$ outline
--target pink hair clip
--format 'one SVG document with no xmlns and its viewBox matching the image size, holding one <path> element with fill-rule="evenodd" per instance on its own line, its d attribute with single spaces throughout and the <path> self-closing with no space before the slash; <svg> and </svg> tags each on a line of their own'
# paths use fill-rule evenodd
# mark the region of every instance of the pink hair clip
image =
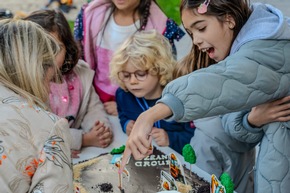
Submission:
<svg viewBox="0 0 290 193">
<path fill-rule="evenodd" d="M 199 14 L 203 14 L 207 12 L 207 8 L 210 2 L 210 0 L 206 0 L 201 4 L 200 5 L 197 10 L 197 11 Z"/>
</svg>

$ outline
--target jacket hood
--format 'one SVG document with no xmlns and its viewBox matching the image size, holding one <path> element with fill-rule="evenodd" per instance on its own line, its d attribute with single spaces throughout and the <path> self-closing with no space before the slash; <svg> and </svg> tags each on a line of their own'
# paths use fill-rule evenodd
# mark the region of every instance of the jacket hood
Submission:
<svg viewBox="0 0 290 193">
<path fill-rule="evenodd" d="M 282 12 L 278 9 L 271 5 L 267 4 L 257 3 L 251 4 L 252 13 L 247 21 L 240 31 L 233 43 L 230 54 L 232 54 L 239 50 L 242 45 L 248 42 L 253 40 L 266 39 L 278 39 L 276 40 L 289 39 L 290 41 L 290 18 L 284 16 Z"/>
</svg>

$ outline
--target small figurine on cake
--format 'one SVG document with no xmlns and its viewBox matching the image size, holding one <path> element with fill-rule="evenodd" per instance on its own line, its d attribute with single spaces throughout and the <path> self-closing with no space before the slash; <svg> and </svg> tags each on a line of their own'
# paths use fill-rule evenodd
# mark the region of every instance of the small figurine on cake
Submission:
<svg viewBox="0 0 290 193">
<path fill-rule="evenodd" d="M 224 172 L 220 177 L 220 180 L 216 179 L 218 178 L 213 174 L 212 173 L 211 182 L 211 193 L 233 193 L 234 191 L 234 184 L 231 178 L 228 173 Z"/>
<path fill-rule="evenodd" d="M 172 176 L 175 181 L 176 187 L 177 185 L 177 190 L 182 193 L 187 193 L 193 188 L 189 185 L 187 185 L 187 181 L 186 180 L 184 171 L 183 167 L 181 163 L 177 157 L 174 153 L 170 153 L 169 158 L 170 163 L 169 166 L 170 175 Z"/>
<path fill-rule="evenodd" d="M 185 176 L 184 175 L 184 171 L 181 163 L 177 157 L 174 153 L 171 153 L 169 157 L 170 163 L 169 167 L 170 169 L 170 173 L 173 178 L 177 181 L 182 182 L 180 183 L 186 184 Z"/>
</svg>

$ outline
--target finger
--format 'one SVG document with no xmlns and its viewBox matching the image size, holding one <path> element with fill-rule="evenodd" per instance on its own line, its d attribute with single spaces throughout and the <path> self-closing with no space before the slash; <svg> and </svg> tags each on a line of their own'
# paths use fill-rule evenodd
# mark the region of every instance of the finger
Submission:
<svg viewBox="0 0 290 193">
<path fill-rule="evenodd" d="M 98 119 L 95 123 L 95 126 L 99 124 L 100 122 Z"/>
<path fill-rule="evenodd" d="M 142 155 L 141 157 L 143 158 L 147 156 L 144 156 L 145 155 L 149 154 L 148 153 L 148 149 L 150 148 L 152 140 L 152 135 L 148 135 L 147 137 L 138 137 L 138 139 L 133 141 L 136 147 L 137 147 L 137 151 Z M 135 155 L 133 150 L 131 149 L 133 153 L 135 159 Z M 135 154 L 138 155 L 138 154 L 139 153 Z"/>
<path fill-rule="evenodd" d="M 159 139 L 155 138 L 154 137 L 154 141 L 155 141 L 158 146 L 160 143 Z"/>
<path fill-rule="evenodd" d="M 108 132 L 105 133 L 100 135 L 99 138 L 100 140 L 104 140 L 109 139 L 111 138 L 111 134 Z"/>
<path fill-rule="evenodd" d="M 108 138 L 104 140 L 103 141 L 101 144 L 103 144 L 101 145 L 105 147 L 109 145 L 111 141 L 112 140 Z"/>
<path fill-rule="evenodd" d="M 96 131 L 105 126 L 101 124 L 99 124 L 94 126 L 94 130 Z"/>
<path fill-rule="evenodd" d="M 147 152 L 147 155 L 149 155 L 153 153 L 153 147 L 152 142 L 153 138 L 150 134 L 148 137 L 148 138 L 150 145 L 150 146 Z"/>
<path fill-rule="evenodd" d="M 104 103 L 104 107 L 106 107 L 110 106 L 111 102 L 109 101 Z"/>
<path fill-rule="evenodd" d="M 105 128 L 104 130 L 104 127 L 101 127 L 95 131 L 95 135 L 97 136 L 101 136 L 104 132 Z"/>
<path fill-rule="evenodd" d="M 78 154 L 74 154 L 73 152 L 72 157 L 73 158 L 79 158 L 79 155 Z"/>
<path fill-rule="evenodd" d="M 158 133 L 155 132 L 154 134 L 152 131 L 151 135 L 154 139 L 154 140 L 158 137 Z"/>
<path fill-rule="evenodd" d="M 277 121 L 282 122 L 290 121 L 290 116 L 284 116 L 286 117 L 281 117 L 277 119 Z"/>
<path fill-rule="evenodd" d="M 78 154 L 82 152 L 79 150 L 72 150 L 71 152 L 72 158 L 79 158 L 79 155 Z"/>
<path fill-rule="evenodd" d="M 128 161 L 131 155 L 131 151 L 127 145 L 126 146 L 126 147 L 122 157 L 120 167 L 118 172 L 120 175 L 123 171 L 126 165 L 126 164 Z"/>
<path fill-rule="evenodd" d="M 290 102 L 290 96 L 286 96 L 288 97 L 285 97 L 276 101 L 272 102 L 275 104 L 279 105 L 285 103 Z"/>
<path fill-rule="evenodd" d="M 98 127 L 104 126 L 104 122 L 98 121 L 96 121 L 95 126 L 100 126 Z"/>
<path fill-rule="evenodd" d="M 105 126 L 104 127 L 104 132 L 111 132 L 111 129 L 109 127 Z"/>
<path fill-rule="evenodd" d="M 280 121 L 279 118 L 288 117 L 290 114 L 290 108 L 289 110 L 285 110 L 278 113 L 276 113 L 276 120 L 275 118 L 274 122 L 275 120 Z"/>
<path fill-rule="evenodd" d="M 159 133 L 160 129 L 155 127 L 153 127 L 151 133 L 149 134 L 153 134 L 151 135 Z"/>
<path fill-rule="evenodd" d="M 279 106 L 278 111 L 282 111 L 288 109 L 290 109 L 290 103 L 284 103 L 278 106 L 278 108 Z"/>
</svg>

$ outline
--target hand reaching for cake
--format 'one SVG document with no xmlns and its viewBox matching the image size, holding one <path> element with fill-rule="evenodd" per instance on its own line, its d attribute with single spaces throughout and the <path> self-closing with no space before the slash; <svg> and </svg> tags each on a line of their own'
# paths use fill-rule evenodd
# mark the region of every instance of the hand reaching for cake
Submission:
<svg viewBox="0 0 290 193">
<path fill-rule="evenodd" d="M 169 146 L 169 138 L 167 133 L 164 129 L 153 127 L 151 134 L 153 138 L 157 144 L 158 145 L 162 147 Z"/>
<path fill-rule="evenodd" d="M 91 146 L 102 147 L 102 148 L 106 147 L 111 143 L 113 135 L 111 129 L 105 126 L 103 122 L 98 121 L 94 124 L 96 125 L 87 133 L 83 134 L 83 146 Z"/>
<path fill-rule="evenodd" d="M 134 125 L 130 135 L 127 141 L 126 146 L 121 163 L 121 166 L 119 172 L 121 171 L 122 172 L 128 160 L 131 155 L 132 154 L 136 160 L 140 160 L 144 158 L 152 153 L 152 150 L 149 150 L 152 142 L 152 136 L 151 134 L 154 122 L 158 121 L 171 115 L 173 113 L 172 112 L 169 107 L 162 103 L 158 103 L 151 108 L 141 114 L 140 115 L 137 119 Z"/>
</svg>

